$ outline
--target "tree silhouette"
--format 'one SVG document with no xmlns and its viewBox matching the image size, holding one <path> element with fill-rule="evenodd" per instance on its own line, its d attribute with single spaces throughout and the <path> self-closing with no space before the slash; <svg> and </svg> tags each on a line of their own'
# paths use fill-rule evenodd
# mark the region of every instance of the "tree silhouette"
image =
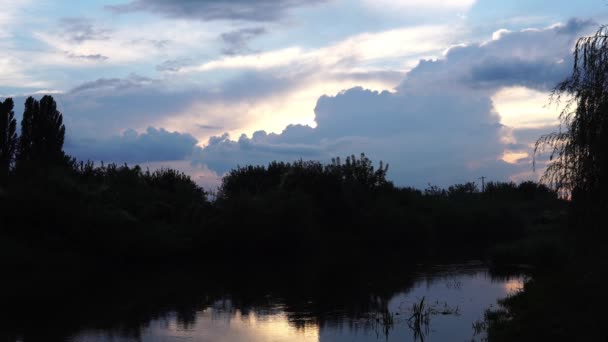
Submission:
<svg viewBox="0 0 608 342">
<path fill-rule="evenodd" d="M 0 101 L 0 183 L 5 182 L 8 177 L 9 170 L 14 158 L 17 142 L 16 125 L 16 121 L 14 117 L 14 104 L 12 98 L 7 98 L 4 102 Z"/>
<path fill-rule="evenodd" d="M 33 162 L 40 163 L 55 163 L 63 159 L 64 155 L 63 148 L 65 133 L 65 128 L 62 115 L 57 109 L 56 103 L 52 96 L 46 95 L 39 102 L 30 96 L 26 101 L 24 112 L 21 124 L 21 134 L 17 157 L 18 164 L 28 164 Z"/>
<path fill-rule="evenodd" d="M 602 26 L 593 36 L 583 37 L 578 40 L 574 52 L 574 62 L 572 75 L 555 87 L 552 96 L 552 101 L 559 102 L 563 97 L 567 96 L 564 108 L 559 117 L 561 123 L 558 131 L 541 137 L 536 143 L 535 154 L 542 152 L 548 145 L 551 150 L 550 163 L 544 175 L 544 180 L 563 193 L 571 195 L 575 210 L 583 210 L 578 217 L 586 217 L 593 220 L 594 216 L 607 208 L 608 202 L 608 135 L 608 27 Z"/>
</svg>

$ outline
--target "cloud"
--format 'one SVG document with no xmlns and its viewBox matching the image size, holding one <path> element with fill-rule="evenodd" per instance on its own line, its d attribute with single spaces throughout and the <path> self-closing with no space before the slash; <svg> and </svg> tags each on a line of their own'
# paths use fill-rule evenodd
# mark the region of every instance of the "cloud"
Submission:
<svg viewBox="0 0 608 342">
<path fill-rule="evenodd" d="M 169 59 L 158 68 L 171 71 L 155 78 L 133 74 L 123 78 L 107 77 L 80 84 L 59 98 L 76 145 L 86 137 L 101 141 L 129 127 L 142 131 L 150 125 L 188 134 L 207 145 L 200 150 L 195 148 L 193 161 L 220 174 L 237 164 L 262 163 L 273 160 L 315 159 L 326 160 L 334 156 L 365 152 L 376 160 L 380 159 L 391 163 L 391 177 L 400 184 L 423 186 L 428 182 L 443 184 L 472 180 L 482 175 L 503 179 L 531 168 L 527 159 L 505 159 L 505 151 L 518 153 L 527 147 L 517 140 L 516 132 L 504 126 L 496 105 L 496 94 L 506 87 L 522 87 L 540 94 L 567 69 L 559 69 L 560 64 L 567 65 L 573 42 L 589 25 L 573 22 L 542 29 L 514 32 L 502 31 L 486 42 L 452 47 L 439 59 L 429 59 L 459 37 L 457 30 L 442 26 L 428 26 L 360 34 L 322 48 L 310 49 L 296 46 L 285 49 L 239 56 L 228 56 L 198 64 L 190 57 Z M 527 70 L 526 63 L 536 65 L 534 78 L 519 72 L 506 76 L 496 68 L 507 66 Z M 416 67 L 411 61 L 426 57 Z M 352 88 L 355 84 L 365 85 L 360 88 Z"/>
<path fill-rule="evenodd" d="M 475 4 L 476 0 L 363 0 L 363 3 L 368 7 L 391 11 L 405 12 L 415 10 L 451 11 L 462 11 L 467 10 Z"/>
<path fill-rule="evenodd" d="M 90 19 L 84 18 L 64 18 L 60 20 L 60 27 L 62 28 L 63 34 L 67 39 L 75 43 L 80 43 L 91 40 L 106 40 L 110 39 L 111 30 L 95 26 Z"/>
<path fill-rule="evenodd" d="M 237 164 L 258 164 L 276 160 L 317 159 L 328 161 L 330 157 L 364 153 L 376 160 L 380 159 L 391 164 L 390 177 L 399 184 L 423 187 L 428 183 L 446 185 L 457 182 L 474 181 L 482 175 L 495 180 L 506 180 L 517 175 L 518 179 L 537 176 L 532 173 L 530 142 L 532 135 L 541 131 L 520 130 L 504 125 L 493 100 L 506 98 L 505 104 L 514 96 L 534 101 L 553 84 L 568 74 L 573 43 L 590 25 L 575 20 L 565 24 L 542 29 L 513 32 L 502 31 L 490 41 L 451 48 L 439 60 L 423 60 L 408 73 L 395 92 L 382 92 L 353 88 L 333 96 L 320 96 L 314 111 L 316 126 L 296 125 L 289 126 L 278 135 L 259 130 L 250 137 L 242 136 L 235 142 L 227 135 L 211 138 L 206 146 L 199 151 L 194 160 L 221 174 Z M 514 95 L 499 91 L 509 87 L 516 90 Z"/>
<path fill-rule="evenodd" d="M 135 0 L 127 4 L 106 6 L 106 8 L 115 13 L 124 13 L 140 11 L 150 12 L 171 18 L 178 18 L 207 21 L 214 20 L 237 20 L 263 22 L 280 20 L 288 10 L 298 7 L 312 5 L 325 2 L 325 0 L 310 0 L 305 2 L 297 0 L 258 0 L 256 1 L 246 0 Z"/>
<path fill-rule="evenodd" d="M 109 57 L 99 54 L 79 55 L 68 53 L 67 56 L 68 58 L 73 59 L 84 60 L 96 62 L 102 62 L 108 59 L 109 59 Z"/>
<path fill-rule="evenodd" d="M 153 71 L 155 65 L 164 60 L 173 60 L 184 57 L 194 57 L 202 55 L 202 51 L 209 48 L 211 44 L 217 44 L 217 35 L 227 29 L 222 26 L 206 29 L 201 29 L 202 24 L 195 22 L 174 22 L 156 19 L 140 25 L 135 29 L 127 22 L 98 23 L 101 19 L 90 22 L 83 18 L 63 19 L 58 26 L 48 27 L 33 26 L 31 37 L 43 44 L 43 49 L 35 51 L 21 51 L 22 56 L 33 67 L 61 67 L 67 71 L 71 71 L 70 67 L 79 67 L 91 65 L 90 60 L 69 58 L 71 55 L 78 56 L 102 55 L 109 58 L 105 61 L 108 67 L 121 67 L 128 70 L 136 65 L 138 72 Z M 110 25 L 108 29 L 103 25 Z"/>
<path fill-rule="evenodd" d="M 259 119 L 258 104 L 273 96 L 280 98 L 293 89 L 296 80 L 276 78 L 272 75 L 253 72 L 244 72 L 219 84 L 198 84 L 179 77 L 161 78 L 150 78 L 133 73 L 123 78 L 101 78 L 79 84 L 67 92 L 54 95 L 62 112 L 70 135 L 79 138 L 83 137 L 106 138 L 121 132 L 126 128 L 132 128 L 140 131 L 152 126 L 193 134 L 196 138 L 205 140 L 211 135 L 220 133 L 224 130 L 237 131 Z M 23 99 L 15 99 L 17 104 L 23 103 Z"/>
<path fill-rule="evenodd" d="M 565 24 L 556 25 L 543 29 L 527 29 L 516 32 L 501 30 L 494 34 L 492 40 L 480 43 L 456 46 L 448 49 L 443 58 L 438 60 L 424 60 L 411 72 L 407 76 L 401 87 L 407 88 L 409 83 L 430 87 L 437 82 L 447 82 L 463 85 L 492 92 L 502 87 L 513 86 L 523 86 L 537 90 L 547 90 L 566 77 L 571 70 L 572 60 L 572 49 L 579 36 L 587 34 L 595 29 L 593 22 L 573 19 Z"/>
<path fill-rule="evenodd" d="M 220 126 L 218 126 L 202 124 L 198 124 L 197 127 L 204 130 L 220 130 L 224 128 Z"/>
<path fill-rule="evenodd" d="M 0 12 L 0 39 L 10 39 L 15 35 L 14 32 L 19 32 L 19 24 L 23 22 L 30 15 L 29 10 L 31 5 L 31 0 L 16 1 L 8 0 L 0 0 L 0 8 L 3 8 Z M 0 40 L 0 46 L 4 43 Z"/>
<path fill-rule="evenodd" d="M 221 34 L 221 38 L 227 46 L 221 52 L 226 55 L 234 55 L 248 53 L 253 52 L 248 45 L 251 40 L 259 36 L 267 33 L 266 29 L 262 27 L 256 27 L 252 28 L 246 28 L 233 31 Z"/>
<path fill-rule="evenodd" d="M 28 72 L 28 68 L 26 62 L 9 54 L 5 56 L 0 55 L 0 91 L 3 91 L 3 87 L 28 88 L 45 88 L 50 86 L 49 82 L 42 80 L 36 79 Z"/>
<path fill-rule="evenodd" d="M 443 184 L 474 179 L 491 169 L 495 176 L 502 170 L 501 177 L 506 177 L 509 166 L 500 160 L 504 147 L 501 141 L 502 127 L 489 99 L 483 96 L 461 97 L 459 93 L 451 93 L 449 89 L 439 88 L 430 94 L 412 93 L 407 94 L 371 91 L 360 88 L 354 88 L 334 96 L 324 96 L 320 98 L 315 109 L 317 128 L 299 125 L 288 126 L 281 134 L 268 134 L 262 131 L 254 133 L 251 138 L 242 135 L 237 141 L 231 141 L 227 135 L 210 139 L 195 160 L 220 174 L 239 163 L 265 163 L 274 160 L 318 159 L 327 161 L 334 156 L 342 156 L 364 152 L 376 160 L 381 159 L 391 164 L 391 178 L 402 184 L 425 186 L 427 182 Z"/>
<path fill-rule="evenodd" d="M 439 53 L 453 39 L 459 35 L 459 29 L 445 25 L 426 25 L 424 26 L 406 27 L 378 32 L 358 34 L 322 48 L 308 49 L 298 46 L 291 46 L 265 52 L 234 56 L 227 56 L 182 69 L 183 73 L 223 70 L 233 70 L 254 69 L 258 70 L 279 69 L 284 73 L 297 72 L 308 68 L 307 72 L 314 72 L 321 68 L 333 72 L 350 71 L 356 67 L 360 71 L 377 70 L 382 68 L 394 71 L 406 69 L 405 63 L 409 60 L 415 62 L 421 57 Z"/>
<path fill-rule="evenodd" d="M 82 160 L 88 160 L 123 163 L 134 163 L 183 160 L 191 156 L 197 143 L 196 139 L 190 135 L 177 132 L 170 132 L 164 129 L 160 129 L 149 127 L 144 133 L 138 134 L 135 130 L 129 129 L 125 131 L 122 135 L 104 139 L 92 139 L 68 140 L 65 148 L 68 153 Z"/>
<path fill-rule="evenodd" d="M 497 91 L 492 97 L 496 110 L 501 114 L 501 122 L 508 126 L 520 128 L 533 128 L 550 126 L 554 126 L 558 124 L 558 118 L 556 113 L 559 109 L 557 105 L 549 103 L 550 91 L 540 91 L 520 86 L 513 87 L 504 87 Z"/>
<path fill-rule="evenodd" d="M 206 146 L 203 151 L 199 150 L 199 155 L 194 160 L 194 165 L 205 165 L 220 175 L 239 164 L 240 165 L 258 164 L 275 160 L 289 161 L 301 158 L 312 159 L 326 159 L 326 154 L 322 149 L 314 145 L 298 144 L 271 144 L 263 141 L 267 134 L 262 131 L 254 133 L 254 138 L 250 139 L 243 135 L 236 141 L 230 140 L 228 134 L 210 138 Z M 238 155 L 239 159 L 235 165 L 234 155 Z"/>
<path fill-rule="evenodd" d="M 109 79 L 105 78 L 101 78 L 94 81 L 86 82 L 71 89 L 69 93 L 73 94 L 90 91 L 110 90 L 119 91 L 146 86 L 155 82 L 155 80 L 135 74 L 131 74 L 126 78 L 113 78 Z"/>
<path fill-rule="evenodd" d="M 177 58 L 179 59 L 166 60 L 156 66 L 156 70 L 162 72 L 166 71 L 171 72 L 177 72 L 182 68 L 193 64 L 193 60 L 190 58 Z"/>
</svg>

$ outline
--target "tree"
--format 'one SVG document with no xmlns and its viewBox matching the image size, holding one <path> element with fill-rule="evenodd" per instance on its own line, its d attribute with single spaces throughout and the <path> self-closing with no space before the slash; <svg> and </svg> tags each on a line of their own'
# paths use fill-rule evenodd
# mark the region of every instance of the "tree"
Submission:
<svg viewBox="0 0 608 342">
<path fill-rule="evenodd" d="M 12 98 L 8 98 L 3 101 L 5 102 L 0 101 L 0 182 L 4 182 L 8 177 L 9 170 L 14 159 L 17 144 L 16 123 L 13 110 L 14 106 Z"/>
<path fill-rule="evenodd" d="M 65 128 L 62 115 L 57 109 L 56 101 L 51 96 L 47 95 L 38 101 L 31 97 L 26 100 L 24 112 L 21 124 L 21 134 L 17 156 L 17 160 L 18 164 L 42 163 L 47 164 L 60 162 L 64 156 L 63 147 L 65 135 Z"/>
<path fill-rule="evenodd" d="M 608 207 L 608 27 L 602 26 L 593 36 L 583 37 L 578 40 L 573 53 L 574 61 L 572 75 L 555 87 L 552 95 L 551 100 L 558 103 L 565 98 L 565 106 L 559 117 L 561 126 L 558 131 L 541 137 L 535 144 L 535 157 L 549 146 L 550 154 L 550 162 L 543 177 L 544 180 L 561 193 L 571 196 L 573 206 L 579 218 L 586 218 L 591 222 Z"/>
</svg>

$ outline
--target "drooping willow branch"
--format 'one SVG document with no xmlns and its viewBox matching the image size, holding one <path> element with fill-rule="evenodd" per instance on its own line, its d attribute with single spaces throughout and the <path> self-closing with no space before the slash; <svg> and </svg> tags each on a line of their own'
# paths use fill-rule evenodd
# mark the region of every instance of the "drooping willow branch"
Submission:
<svg viewBox="0 0 608 342">
<path fill-rule="evenodd" d="M 542 179 L 560 193 L 569 195 L 576 191 L 591 194 L 601 190 L 600 186 L 605 187 L 608 164 L 608 87 L 608 27 L 602 26 L 593 36 L 583 37 L 577 41 L 573 54 L 574 62 L 571 76 L 557 85 L 551 94 L 551 102 L 559 104 L 562 99 L 567 96 L 564 107 L 559 116 L 560 124 L 558 131 L 540 137 L 536 142 L 534 152 L 534 166 L 541 153 L 550 152 L 549 163 Z"/>
</svg>

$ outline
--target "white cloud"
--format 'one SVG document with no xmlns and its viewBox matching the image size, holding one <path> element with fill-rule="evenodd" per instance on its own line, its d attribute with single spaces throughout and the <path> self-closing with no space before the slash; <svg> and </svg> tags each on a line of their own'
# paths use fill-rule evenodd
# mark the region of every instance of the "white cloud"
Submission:
<svg viewBox="0 0 608 342">
<path fill-rule="evenodd" d="M 51 31 L 45 30 L 38 30 L 33 33 L 34 37 L 45 43 L 51 49 L 40 57 L 38 62 L 47 65 L 67 65 L 74 66 L 91 64 L 90 60 L 69 58 L 73 56 L 81 56 L 102 55 L 107 57 L 104 63 L 122 65 L 145 62 L 154 63 L 161 58 L 168 59 L 172 56 L 179 56 L 183 54 L 194 54 L 201 51 L 201 46 L 207 46 L 215 41 L 221 26 L 214 29 L 204 27 L 199 23 L 161 20 L 155 23 L 149 23 L 135 30 L 130 26 L 125 25 L 105 27 L 102 22 L 94 22 L 96 29 L 104 32 L 103 39 L 74 39 L 74 32 L 70 32 L 71 27 Z"/>
<path fill-rule="evenodd" d="M 496 110 L 500 114 L 502 123 L 508 126 L 516 128 L 534 128 L 550 126 L 554 126 L 558 124 L 559 107 L 549 104 L 550 92 L 546 91 L 540 91 L 519 86 L 514 87 L 507 87 L 500 90 L 495 94 L 492 97 Z"/>
<path fill-rule="evenodd" d="M 395 69 L 394 61 L 398 60 L 401 67 L 411 60 L 417 60 L 423 55 L 436 54 L 452 41 L 457 39 L 461 33 L 458 28 L 438 25 L 439 26 L 423 26 L 409 27 L 373 33 L 364 33 L 353 36 L 331 45 L 316 49 L 306 49 L 296 46 L 260 53 L 225 57 L 195 66 L 183 68 L 180 72 L 187 73 L 195 71 L 202 72 L 225 69 L 268 69 L 289 67 L 290 70 L 296 69 L 298 71 L 308 67 L 319 68 L 354 68 L 377 67 L 382 64 L 387 68 Z"/>
<path fill-rule="evenodd" d="M 16 24 L 20 22 L 24 17 L 23 10 L 30 4 L 30 0 L 17 1 L 7 0 L 0 0 L 0 39 L 5 40 L 9 38 L 13 37 Z M 0 43 L 0 48 L 3 45 L 1 40 Z"/>
<path fill-rule="evenodd" d="M 361 0 L 365 6 L 380 11 L 386 12 L 394 15 L 396 10 L 399 13 L 413 14 L 420 11 L 439 12 L 466 12 L 475 4 L 476 0 Z"/>
<path fill-rule="evenodd" d="M 14 57 L 9 54 L 0 57 L 0 85 L 5 86 L 10 86 L 26 88 L 39 88 L 50 87 L 50 83 L 43 80 L 37 80 L 28 75 L 27 70 L 27 65 L 21 60 Z M 0 96 L 4 95 L 8 96 L 14 94 L 0 94 Z"/>
<path fill-rule="evenodd" d="M 301 124 L 315 126 L 314 106 L 320 94 L 336 94 L 357 84 L 363 85 L 367 88 L 380 91 L 393 88 L 399 83 L 395 80 L 387 80 L 380 77 L 361 80 L 350 78 L 347 73 L 343 79 L 336 79 L 329 75 L 314 74 L 309 76 L 303 75 L 299 78 L 297 83 L 286 88 L 258 98 L 244 99 L 230 99 L 222 100 L 221 97 L 196 101 L 186 109 L 158 121 L 155 125 L 177 131 L 188 132 L 196 136 L 200 142 L 206 142 L 211 135 L 227 132 L 234 136 L 238 136 L 242 133 L 249 134 L 262 129 L 268 132 L 280 132 L 287 126 L 291 124 Z M 207 126 L 218 127 L 215 129 L 197 129 L 197 125 L 203 124 Z"/>
</svg>

